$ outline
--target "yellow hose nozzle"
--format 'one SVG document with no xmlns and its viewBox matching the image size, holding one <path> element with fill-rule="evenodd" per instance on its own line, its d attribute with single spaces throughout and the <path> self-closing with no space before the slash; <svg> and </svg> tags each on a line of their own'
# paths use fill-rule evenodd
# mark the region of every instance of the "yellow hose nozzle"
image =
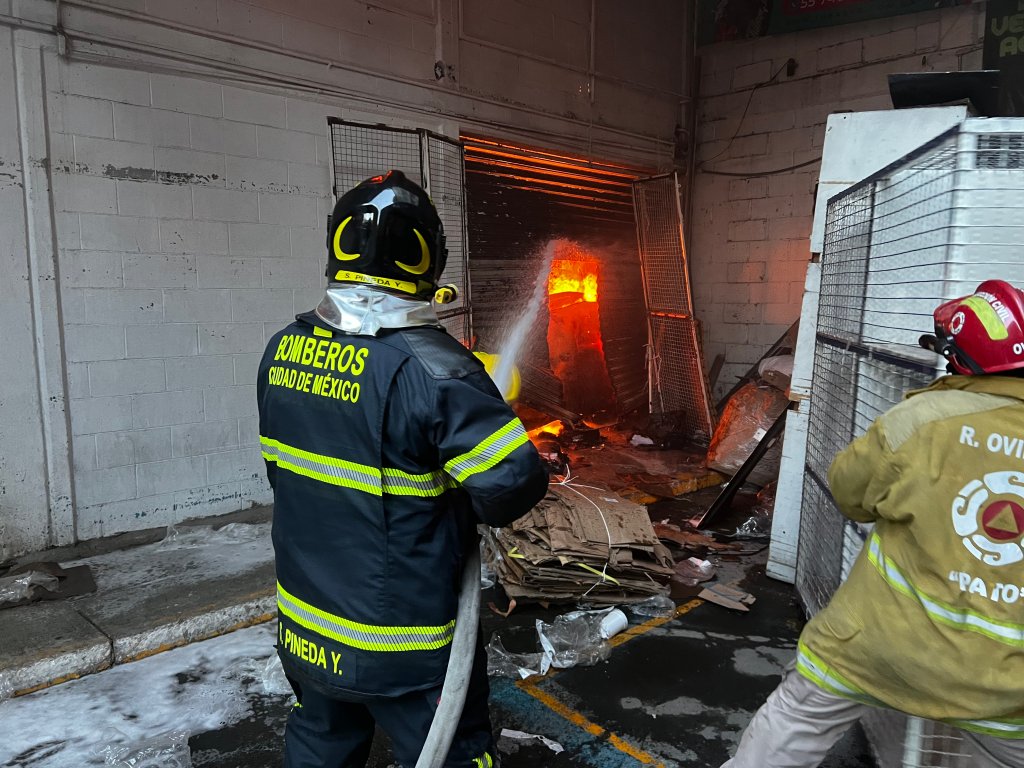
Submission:
<svg viewBox="0 0 1024 768">
<path fill-rule="evenodd" d="M 508 381 L 500 383 L 495 380 L 495 384 L 506 402 L 511 403 L 518 399 L 521 387 L 521 376 L 517 367 L 513 364 L 507 374 Z M 480 351 L 472 352 L 484 365 L 485 369 L 493 380 L 501 362 L 501 356 Z"/>
<path fill-rule="evenodd" d="M 438 304 L 448 304 L 454 302 L 458 297 L 458 290 L 456 285 L 452 284 L 448 284 L 438 287 L 434 295 L 434 301 Z"/>
</svg>

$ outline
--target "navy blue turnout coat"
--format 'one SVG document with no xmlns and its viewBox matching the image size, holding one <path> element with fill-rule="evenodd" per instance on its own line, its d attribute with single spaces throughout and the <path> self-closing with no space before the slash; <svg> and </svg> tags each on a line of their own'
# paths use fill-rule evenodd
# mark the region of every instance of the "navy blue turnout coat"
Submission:
<svg viewBox="0 0 1024 768">
<path fill-rule="evenodd" d="M 327 689 L 364 695 L 396 696 L 442 683 L 455 624 L 458 586 L 466 551 L 476 544 L 475 523 L 504 526 L 529 511 L 546 493 L 547 475 L 519 419 L 504 401 L 478 359 L 438 327 L 380 330 L 376 336 L 347 335 L 309 312 L 270 339 L 259 368 L 257 388 L 261 445 L 275 499 L 273 522 L 279 613 L 278 650 L 289 674 L 301 674 Z"/>
</svg>

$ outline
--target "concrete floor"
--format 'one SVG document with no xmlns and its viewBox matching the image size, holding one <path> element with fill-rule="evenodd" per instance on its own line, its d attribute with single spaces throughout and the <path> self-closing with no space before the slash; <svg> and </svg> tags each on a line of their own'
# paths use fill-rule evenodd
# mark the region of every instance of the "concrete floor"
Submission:
<svg viewBox="0 0 1024 768">
<path fill-rule="evenodd" d="M 504 768 L 587 766 L 595 768 L 630 768 L 645 765 L 718 767 L 728 756 L 749 719 L 776 684 L 784 665 L 792 659 L 803 619 L 792 588 L 764 576 L 765 550 L 741 557 L 714 557 L 720 581 L 737 582 L 758 599 L 748 614 L 693 599 L 699 588 L 674 587 L 680 614 L 669 620 L 632 619 L 629 630 L 616 638 L 610 659 L 595 666 L 565 670 L 525 682 L 492 678 L 491 710 L 496 733 L 505 728 L 543 735 L 561 744 L 565 751 L 557 755 L 541 743 L 499 739 L 498 746 Z M 195 768 L 268 768 L 279 765 L 289 698 L 246 684 L 237 695 L 246 714 L 228 726 L 193 728 L 189 743 Z M 39 698 L 39 711 L 51 711 L 59 698 L 79 686 L 107 691 L 86 699 L 97 712 L 81 714 L 98 728 L 110 726 L 119 714 L 129 719 L 144 702 L 124 702 L 123 681 L 141 680 L 144 666 L 174 654 L 193 659 L 171 673 L 167 721 L 185 722 L 179 713 L 203 705 L 188 694 L 223 673 L 203 662 L 202 642 L 182 649 L 114 668 L 38 694 L 0 704 L 9 714 Z M 691 457 L 666 451 L 641 453 L 619 444 L 580 451 L 576 465 L 583 480 L 613 487 L 625 473 L 658 472 L 692 463 Z M 0 758 L 0 768 L 102 765 L 101 756 L 71 754 L 74 747 L 55 720 L 31 740 Z M 508 651 L 537 651 L 535 619 L 550 620 L 574 607 L 525 605 L 505 619 L 483 608 L 483 639 L 498 631 Z M 652 519 L 681 523 L 707 507 L 719 491 L 713 488 L 649 506 Z M 856 729 L 841 742 L 823 765 L 827 768 L 868 768 L 873 765 L 862 734 Z M 723 532 L 732 531 L 749 516 L 750 498 L 741 498 L 713 526 Z M 380 734 L 368 768 L 385 768 L 392 763 L 386 737 Z M 257 644 L 262 665 L 270 652 L 271 636 Z M 483 605 L 492 599 L 503 605 L 502 595 L 484 592 Z M 228 637 L 206 643 L 236 642 Z M 745 550 L 757 552 L 756 542 Z M 192 559 L 192 550 L 180 550 Z"/>
<path fill-rule="evenodd" d="M 763 573 L 763 555 L 755 562 L 735 566 L 750 569 L 743 585 L 759 599 L 749 614 L 736 613 L 709 603 L 682 602 L 683 614 L 670 621 L 651 620 L 614 649 L 609 660 L 592 667 L 563 670 L 542 679 L 524 682 L 492 678 L 492 716 L 496 732 L 506 728 L 547 736 L 566 748 L 557 755 L 540 743 L 499 739 L 503 768 L 586 766 L 597 768 L 631 768 L 648 765 L 717 767 L 726 759 L 749 718 L 777 683 L 782 666 L 792 658 L 802 618 L 789 586 L 768 579 Z M 278 765 L 286 708 L 285 699 L 264 698 L 254 704 L 254 716 L 230 728 L 192 736 L 190 742 L 195 768 L 267 768 Z M 564 611 L 533 606 L 520 609 L 505 620 L 488 612 L 483 618 L 485 638 L 498 629 L 508 650 L 533 651 L 535 621 Z M 840 742 L 823 766 L 827 768 L 869 768 L 874 765 L 858 728 Z M 380 735 L 368 768 L 385 768 L 391 764 L 386 738 Z"/>
</svg>

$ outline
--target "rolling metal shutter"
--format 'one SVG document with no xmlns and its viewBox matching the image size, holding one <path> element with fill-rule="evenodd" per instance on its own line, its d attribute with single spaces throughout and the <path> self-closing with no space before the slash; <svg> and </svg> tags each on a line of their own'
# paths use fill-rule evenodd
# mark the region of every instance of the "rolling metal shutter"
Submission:
<svg viewBox="0 0 1024 768">
<path fill-rule="evenodd" d="M 648 393 L 645 354 L 647 328 L 631 186 L 633 179 L 649 174 L 641 169 L 591 161 L 553 151 L 528 148 L 489 138 L 464 135 L 470 266 L 474 288 L 473 323 L 482 349 L 496 352 L 532 291 L 542 264 L 541 251 L 551 239 L 567 238 L 601 255 L 601 276 L 598 300 L 606 363 L 621 413 L 647 408 Z M 546 340 L 547 308 L 543 306 L 519 357 L 524 379 L 524 399 L 540 407 L 559 404 L 560 387 L 549 368 Z"/>
</svg>

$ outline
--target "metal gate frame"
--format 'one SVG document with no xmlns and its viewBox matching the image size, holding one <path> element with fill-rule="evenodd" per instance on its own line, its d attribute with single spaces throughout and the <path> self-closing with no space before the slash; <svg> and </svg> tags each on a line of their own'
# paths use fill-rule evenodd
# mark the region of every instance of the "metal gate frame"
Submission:
<svg viewBox="0 0 1024 768">
<path fill-rule="evenodd" d="M 863 543 L 866 528 L 842 517 L 823 480 L 831 460 L 853 437 L 863 434 L 874 419 L 900 401 L 907 390 L 924 386 L 942 372 L 940 358 L 917 347 L 916 334 L 931 329 L 933 308 L 943 301 L 970 293 L 983 278 L 1014 279 L 1024 262 L 1019 250 L 1022 217 L 1012 214 L 1024 210 L 1024 118 L 969 118 L 828 200 L 819 297 L 796 575 L 796 588 L 807 613 L 813 614 L 823 607 L 846 576 Z M 862 721 L 882 768 L 958 768 L 969 764 L 960 735 L 948 725 L 877 708 Z"/>
<path fill-rule="evenodd" d="M 424 129 L 401 128 L 379 124 L 374 125 L 327 117 L 331 137 L 334 181 L 333 191 L 336 198 L 366 178 L 392 169 L 400 170 L 424 189 L 432 199 L 444 226 L 448 259 L 440 281 L 458 286 L 459 297 L 452 303 L 438 308 L 438 317 L 452 336 L 467 346 L 473 337 L 471 291 L 467 243 L 464 148 L 461 141 Z"/>
<path fill-rule="evenodd" d="M 696 437 L 710 440 L 715 424 L 699 335 L 698 323 L 694 315 L 677 172 L 672 172 L 633 181 L 633 194 L 648 326 L 649 407 L 652 414 L 681 409 L 686 427 Z"/>
</svg>

